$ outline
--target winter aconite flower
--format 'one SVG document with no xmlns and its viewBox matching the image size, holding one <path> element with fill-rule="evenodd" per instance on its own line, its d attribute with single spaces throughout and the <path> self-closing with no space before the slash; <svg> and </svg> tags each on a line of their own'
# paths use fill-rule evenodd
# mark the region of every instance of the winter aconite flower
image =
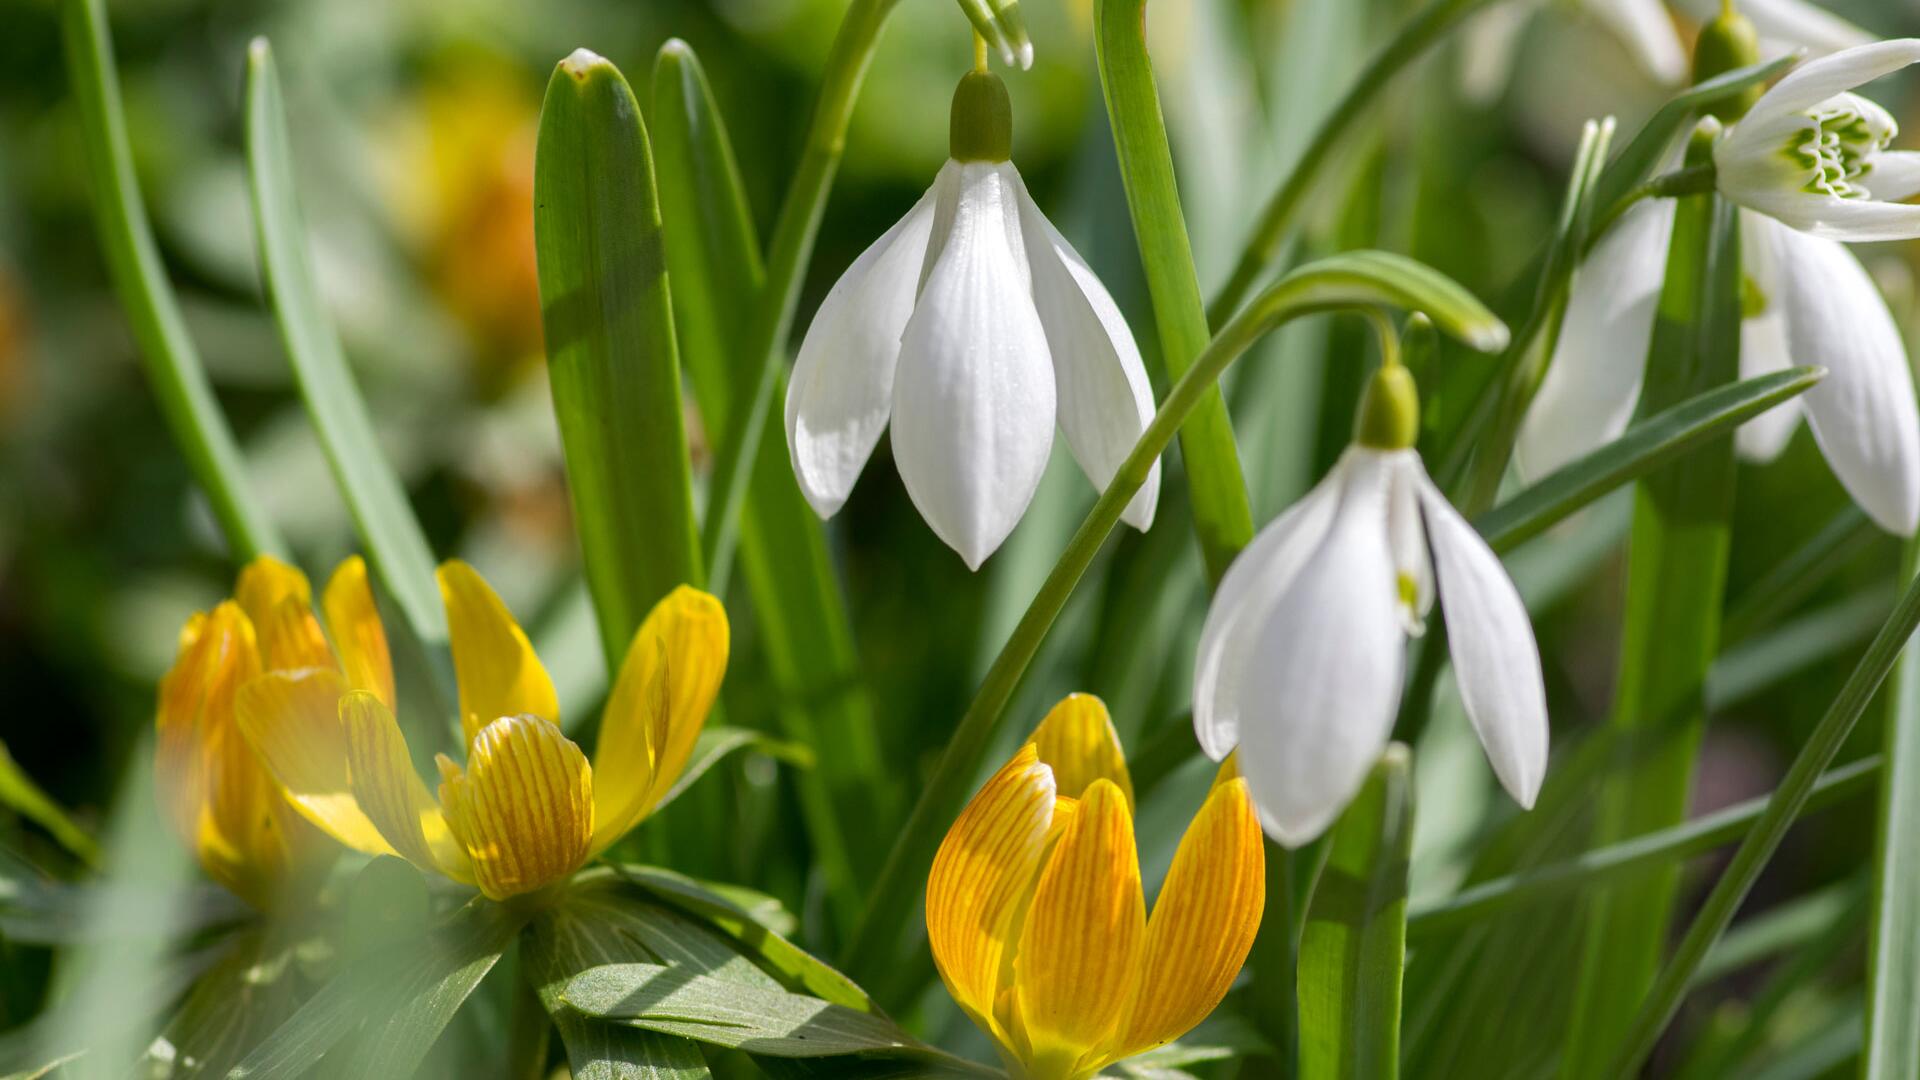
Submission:
<svg viewBox="0 0 1920 1080">
<path fill-rule="evenodd" d="M 1500 781 L 1521 805 L 1531 807 L 1544 775 L 1549 739 L 1539 652 L 1520 596 L 1495 554 L 1431 481 L 1412 445 L 1418 415 L 1415 388 L 1404 367 L 1382 366 L 1367 391 L 1359 436 L 1325 480 L 1257 536 L 1221 581 L 1201 636 L 1194 679 L 1194 722 L 1200 745 L 1216 760 L 1235 750 L 1268 834 L 1291 847 L 1318 837 L 1354 795 L 1387 743 L 1400 701 L 1408 635 L 1420 633 L 1437 588 L 1461 696 Z"/>
<path fill-rule="evenodd" d="M 297 814 L 241 734 L 234 706 L 243 686 L 268 672 L 313 669 L 338 673 L 340 668 L 313 614 L 308 580 L 297 570 L 269 557 L 260 557 L 241 572 L 233 598 L 190 618 L 181 632 L 177 659 L 160 683 L 157 713 L 156 784 L 164 816 L 195 853 L 209 875 L 259 909 L 272 909 L 333 860 L 339 849 Z M 365 569 L 357 558 L 342 566 L 327 594 L 330 607 L 352 591 L 365 589 Z"/>
<path fill-rule="evenodd" d="M 1230 763 L 1222 769 L 1182 841 L 1148 918 L 1135 846 L 1133 792 L 1123 753 L 1103 702 L 1088 695 L 1072 695 L 1054 707 L 1022 749 L 976 795 L 947 834 L 930 872 L 926 901 L 927 928 L 934 959 L 947 989 L 977 1026 L 990 1035 L 1015 1076 L 1030 1080 L 1081 1080 L 1108 1064 L 1164 1044 L 1193 1028 L 1217 1006 L 1239 972 L 1259 924 L 1264 901 L 1264 851 L 1245 782 Z"/>
<path fill-rule="evenodd" d="M 717 599 L 684 586 L 658 603 L 633 638 L 603 714 L 593 765 L 561 730 L 555 689 L 530 644 L 499 598 L 471 567 L 456 561 L 441 566 L 438 577 L 448 616 L 466 755 L 465 767 L 440 754 L 437 800 L 414 769 L 407 743 L 395 719 L 393 683 L 383 632 L 361 573 L 335 595 L 341 575 L 329 587 L 325 606 L 340 664 L 287 665 L 241 687 L 238 704 L 241 727 L 298 811 L 344 844 L 370 854 L 394 854 L 502 900 L 564 879 L 645 818 L 680 777 L 717 691 L 728 656 L 728 621 Z"/>
<path fill-rule="evenodd" d="M 1038 209 L 1010 161 L 1011 123 L 1006 89 L 991 73 L 976 71 L 963 78 L 953 103 L 951 158 L 920 203 L 855 261 L 827 296 L 804 338 L 785 402 L 788 443 L 798 483 L 817 513 L 829 517 L 843 505 L 884 430 L 891 426 L 894 458 L 909 496 L 935 533 L 975 569 L 998 548 L 1025 512 L 1045 471 L 1057 425 L 1090 481 L 1104 489 L 1152 417 L 1152 393 L 1137 347 L 1119 310 L 1092 271 Z M 1159 467 L 1127 509 L 1125 520 L 1141 530 L 1151 525 L 1159 489 Z"/>
<path fill-rule="evenodd" d="M 1742 456 L 1764 462 L 1779 455 L 1803 415 L 1835 475 L 1862 509 L 1889 532 L 1911 536 L 1920 520 L 1920 419 L 1903 339 L 1880 293 L 1859 261 L 1840 241 L 1920 236 L 1920 207 L 1890 202 L 1920 192 L 1920 154 L 1888 151 L 1895 125 L 1880 107 L 1842 90 L 1920 59 L 1920 40 L 1868 45 L 1804 64 L 1778 83 L 1712 146 L 1719 191 L 1740 204 L 1747 308 L 1741 339 L 1741 376 L 1749 378 L 1797 364 L 1821 364 L 1828 376 L 1802 396 L 1746 424 L 1737 435 Z M 1596 246 L 1575 281 L 1556 352 L 1521 433 L 1517 458 L 1528 474 L 1547 473 L 1621 434 L 1632 417 L 1643 380 L 1676 212 L 1671 199 L 1638 203 Z"/>
</svg>

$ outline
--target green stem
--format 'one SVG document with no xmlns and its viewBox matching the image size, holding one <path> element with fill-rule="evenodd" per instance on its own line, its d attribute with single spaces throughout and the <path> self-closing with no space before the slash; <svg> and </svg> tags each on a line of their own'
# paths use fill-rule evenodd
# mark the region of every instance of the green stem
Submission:
<svg viewBox="0 0 1920 1080">
<path fill-rule="evenodd" d="M 1746 895 L 1817 788 L 1821 775 L 1840 749 L 1920 624 L 1920 579 L 1908 585 L 1898 605 L 1804 745 L 1759 818 L 1720 877 L 1636 1015 L 1609 1073 L 1623 1078 L 1634 1076 L 1679 1006 L 1695 969 L 1731 922 Z"/>
<path fill-rule="evenodd" d="M 151 385 L 175 440 L 204 494 L 237 563 L 259 554 L 286 555 L 286 545 L 252 492 L 235 439 L 222 414 L 166 274 L 138 186 L 102 0 L 66 0 L 62 35 L 88 159 L 97 227 L 115 289 L 126 312 Z"/>
<path fill-rule="evenodd" d="M 897 0 L 855 0 L 846 13 L 826 61 L 824 78 L 805 147 L 777 221 L 767 259 L 766 285 L 756 305 L 748 355 L 760 357 L 763 365 L 748 409 L 717 454 L 702 545 L 709 568 L 724 574 L 732 559 L 750 469 L 773 407 L 799 294 L 832 184 L 845 148 L 846 135 L 860 88 L 874 55 L 880 31 Z"/>
<path fill-rule="evenodd" d="M 1344 135 L 1358 127 L 1357 116 L 1375 103 L 1397 74 L 1469 16 L 1499 0 L 1436 0 L 1408 22 L 1355 79 L 1348 91 L 1323 120 L 1293 168 L 1270 199 L 1229 278 L 1208 309 L 1210 324 L 1219 326 L 1236 311 L 1284 247 L 1306 196 L 1311 192 Z"/>
<path fill-rule="evenodd" d="M 1119 164 L 1159 334 L 1164 382 L 1180 380 L 1208 342 L 1209 328 L 1179 196 L 1167 133 L 1144 37 L 1144 0 L 1102 0 L 1095 6 L 1095 35 L 1099 67 Z M 1224 398 L 1217 387 L 1210 387 L 1181 439 L 1195 525 L 1210 578 L 1216 583 L 1254 533 L 1244 476 Z"/>
<path fill-rule="evenodd" d="M 1915 963 L 1916 950 L 1920 950 L 1920 899 L 1913 894 L 1914 867 L 1920 860 L 1920 650 L 1908 650 L 1899 660 L 1888 696 L 1884 733 L 1887 774 L 1880 788 L 1874 869 L 1874 883 L 1862 1076 L 1876 1079 L 1902 1076 L 1920 1056 L 1920 966 Z M 1913 581 L 1920 566 L 1920 541 L 1908 541 L 1902 562 L 1903 580 Z"/>
<path fill-rule="evenodd" d="M 1015 689 L 1069 596 L 1173 437 L 1209 396 L 1225 370 L 1265 334 L 1289 320 L 1310 314 L 1386 303 L 1428 311 L 1440 327 L 1480 348 L 1499 348 L 1507 332 L 1478 302 L 1435 272 L 1403 258 L 1372 252 L 1353 252 L 1303 267 L 1271 287 L 1220 331 L 1167 396 L 1151 423 L 1071 540 L 995 660 L 890 851 L 846 956 L 845 971 L 858 982 L 868 981 L 894 959 L 897 942 L 916 901 L 934 851 L 961 804 Z"/>
</svg>

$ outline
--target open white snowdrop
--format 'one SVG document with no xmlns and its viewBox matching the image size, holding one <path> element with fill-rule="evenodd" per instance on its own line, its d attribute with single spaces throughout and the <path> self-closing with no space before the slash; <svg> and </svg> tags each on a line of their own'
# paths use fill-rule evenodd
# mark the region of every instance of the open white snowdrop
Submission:
<svg viewBox="0 0 1920 1080">
<path fill-rule="evenodd" d="M 1418 413 L 1416 388 L 1406 368 L 1389 362 L 1376 373 L 1365 396 L 1355 442 L 1316 489 L 1263 529 L 1222 580 L 1203 630 L 1195 665 L 1193 713 L 1198 741 L 1216 761 L 1235 750 L 1264 827 L 1279 843 L 1295 848 L 1319 836 L 1351 800 L 1387 744 L 1401 699 L 1408 637 L 1421 633 L 1437 587 L 1462 700 L 1501 783 L 1521 805 L 1531 808 L 1544 777 L 1548 752 L 1548 721 L 1539 653 L 1521 597 L 1496 555 L 1432 482 L 1414 448 Z"/>
<path fill-rule="evenodd" d="M 823 302 L 800 347 L 786 401 L 787 440 L 798 484 L 817 513 L 828 518 L 840 508 L 890 422 L 895 462 L 911 499 L 934 532 L 975 569 L 998 548 L 1024 514 L 1046 469 L 1057 424 L 1086 476 L 1104 490 L 1152 418 L 1154 403 L 1139 351 L 1119 310 L 1092 271 L 1038 209 L 1010 161 L 1011 123 L 1007 92 L 998 77 L 979 69 L 965 76 L 954 96 L 950 159 L 920 203 L 855 261 Z M 1123 518 L 1141 531 L 1151 526 L 1161 477 L 1157 466 Z"/>
<path fill-rule="evenodd" d="M 1764 463 L 1779 455 L 1803 416 L 1836 476 L 1859 506 L 1887 531 L 1909 537 L 1920 522 L 1920 417 L 1903 339 L 1874 281 L 1842 241 L 1920 238 L 1920 207 L 1891 202 L 1920 192 L 1920 154 L 1887 151 L 1896 129 L 1883 109 L 1846 90 L 1920 60 L 1920 40 L 1870 44 L 1802 64 L 1771 89 L 1712 146 L 1717 188 L 1740 206 L 1748 307 L 1741 340 L 1741 376 L 1746 379 L 1798 364 L 1817 364 L 1829 370 L 1820 385 L 1744 425 L 1736 439 L 1743 458 Z M 1672 200 L 1649 200 L 1633 206 L 1595 248 L 1575 279 L 1557 349 L 1521 433 L 1516 455 L 1524 473 L 1541 476 L 1619 436 L 1633 416 L 1650 346 L 1675 212 Z"/>
</svg>

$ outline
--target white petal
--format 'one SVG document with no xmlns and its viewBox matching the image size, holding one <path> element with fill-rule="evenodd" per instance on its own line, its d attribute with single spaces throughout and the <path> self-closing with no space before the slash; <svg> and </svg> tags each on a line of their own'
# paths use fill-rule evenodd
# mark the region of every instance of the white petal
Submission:
<svg viewBox="0 0 1920 1080">
<path fill-rule="evenodd" d="M 1193 680 L 1193 716 L 1197 740 L 1209 757 L 1220 761 L 1238 745 L 1240 733 L 1239 687 L 1255 647 L 1258 630 L 1271 617 L 1271 609 L 1285 593 L 1310 555 L 1319 547 L 1333 521 L 1351 456 L 1360 451 L 1350 451 L 1314 489 L 1262 529 L 1231 565 L 1215 592 L 1200 638 Z"/>
<path fill-rule="evenodd" d="M 1743 268 L 1750 285 L 1757 290 L 1765 306 L 1761 312 L 1742 320 L 1740 374 L 1744 380 L 1791 367 L 1791 351 L 1786 335 L 1786 316 L 1781 294 L 1784 287 L 1779 250 L 1774 238 L 1784 227 L 1764 215 L 1751 211 L 1740 211 Z M 1800 399 L 1791 399 L 1746 422 L 1737 432 L 1736 445 L 1742 458 L 1764 464 L 1775 460 L 1790 441 L 1803 415 Z"/>
<path fill-rule="evenodd" d="M 1402 451 L 1391 455 L 1388 512 L 1389 539 L 1399 587 L 1403 580 L 1412 584 L 1412 603 L 1409 607 L 1401 595 L 1404 622 L 1409 635 L 1424 634 L 1424 620 L 1435 598 L 1433 569 L 1419 505 L 1419 492 L 1425 474 L 1414 451 Z"/>
<path fill-rule="evenodd" d="M 1321 834 L 1352 798 L 1386 744 L 1401 696 L 1405 648 L 1386 526 L 1387 476 L 1379 455 L 1357 450 L 1343 482 L 1339 508 L 1325 537 L 1256 632 L 1255 656 L 1238 687 L 1242 720 L 1240 765 L 1266 830 L 1280 843 L 1295 848 Z"/>
<path fill-rule="evenodd" d="M 1484 106 L 1495 102 L 1507 86 L 1517 58 L 1520 39 L 1533 12 L 1527 5 L 1509 2 L 1490 6 L 1473 16 L 1461 31 L 1461 47 L 1459 51 L 1459 76 L 1462 95 L 1469 103 Z"/>
<path fill-rule="evenodd" d="M 894 388 L 893 445 L 897 465 L 907 491 L 934 532 L 976 569 L 1004 540 L 1025 512 L 1044 472 L 1053 441 L 1056 390 L 1044 332 L 1028 291 L 1024 254 L 1018 249 L 1014 192 L 990 164 L 967 163 L 953 201 L 952 226 L 905 330 Z"/>
<path fill-rule="evenodd" d="M 1522 427 L 1516 447 L 1516 460 L 1524 476 L 1538 479 L 1617 437 L 1629 425 L 1638 401 L 1661 288 L 1674 217 L 1673 200 L 1645 200 L 1627 212 L 1592 252 L 1576 276 L 1554 356 Z"/>
<path fill-rule="evenodd" d="M 1449 648 L 1464 706 L 1505 789 L 1524 807 L 1531 809 L 1544 777 L 1548 753 L 1548 721 L 1540 658 L 1527 612 L 1516 587 L 1500 562 L 1482 538 L 1429 481 L 1421 485 L 1421 500 L 1438 570 L 1440 601 L 1445 615 Z"/>
<path fill-rule="evenodd" d="M 1690 64 L 1676 27 L 1661 0 L 1589 0 L 1585 7 L 1596 17 L 1608 25 L 1652 77 L 1663 85 L 1678 85 L 1689 76 Z"/>
<path fill-rule="evenodd" d="M 1799 125 L 1798 115 L 1841 93 L 1920 61 L 1920 39 L 1898 39 L 1867 44 L 1804 62 L 1768 90 L 1726 137 L 1726 141 L 1753 139 L 1771 144 L 1790 127 Z"/>
<path fill-rule="evenodd" d="M 799 487 L 822 518 L 832 516 L 844 503 L 888 422 L 901 336 L 913 310 L 917 272 L 927 248 L 938 190 L 955 166 L 949 163 L 932 189 L 902 219 L 855 260 L 823 301 L 802 342 L 789 384 L 785 412 L 789 449 Z"/>
<path fill-rule="evenodd" d="M 1739 11 L 1750 19 L 1762 40 L 1783 46 L 1787 50 L 1805 47 L 1818 56 L 1872 43 L 1873 35 L 1824 9 L 1802 0 L 1741 0 Z"/>
<path fill-rule="evenodd" d="M 1012 164 L 1000 169 L 1017 193 L 1021 230 L 1030 269 L 1034 302 L 1047 338 L 1057 386 L 1058 423 L 1084 473 L 1097 489 L 1104 491 L 1154 416 L 1152 389 L 1135 340 L 1118 308 L 1096 275 L 1034 203 Z M 1142 532 L 1151 527 L 1160 491 L 1160 465 L 1156 461 L 1147 481 L 1126 508 L 1122 519 Z"/>
<path fill-rule="evenodd" d="M 1723 185 L 1723 193 L 1741 204 L 1809 235 L 1840 242 L 1885 242 L 1920 238 L 1920 206 L 1859 199 L 1844 199 L 1830 195 L 1785 189 L 1776 184 L 1747 186 L 1735 191 Z"/>
<path fill-rule="evenodd" d="M 1920 515 L 1920 418 L 1903 342 L 1885 302 L 1859 260 L 1841 244 L 1778 227 L 1774 239 L 1782 255 L 1783 295 L 1790 351 L 1799 362 L 1827 367 L 1827 377 L 1802 396 L 1810 427 L 1836 476 L 1864 511 L 1886 530 L 1904 536 L 1912 535 Z"/>
<path fill-rule="evenodd" d="M 1920 194 L 1920 152 L 1908 151 L 1883 151 L 1873 157 L 1870 171 L 1863 180 L 1875 200 L 1898 202 Z"/>
</svg>

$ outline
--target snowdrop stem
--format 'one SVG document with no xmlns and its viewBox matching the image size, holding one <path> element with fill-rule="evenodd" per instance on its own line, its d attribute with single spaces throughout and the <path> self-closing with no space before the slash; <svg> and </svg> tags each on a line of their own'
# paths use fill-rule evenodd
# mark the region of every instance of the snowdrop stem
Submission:
<svg viewBox="0 0 1920 1080">
<path fill-rule="evenodd" d="M 1711 160 L 1704 163 L 1692 165 L 1654 177 L 1631 189 L 1597 218 L 1585 238 L 1583 256 L 1591 251 L 1629 209 L 1646 198 L 1675 198 L 1708 193 L 1714 189 L 1717 172 Z"/>
<path fill-rule="evenodd" d="M 974 68 L 976 72 L 984 73 L 988 71 L 989 54 L 987 41 L 976 29 L 973 35 L 974 51 Z"/>
</svg>

